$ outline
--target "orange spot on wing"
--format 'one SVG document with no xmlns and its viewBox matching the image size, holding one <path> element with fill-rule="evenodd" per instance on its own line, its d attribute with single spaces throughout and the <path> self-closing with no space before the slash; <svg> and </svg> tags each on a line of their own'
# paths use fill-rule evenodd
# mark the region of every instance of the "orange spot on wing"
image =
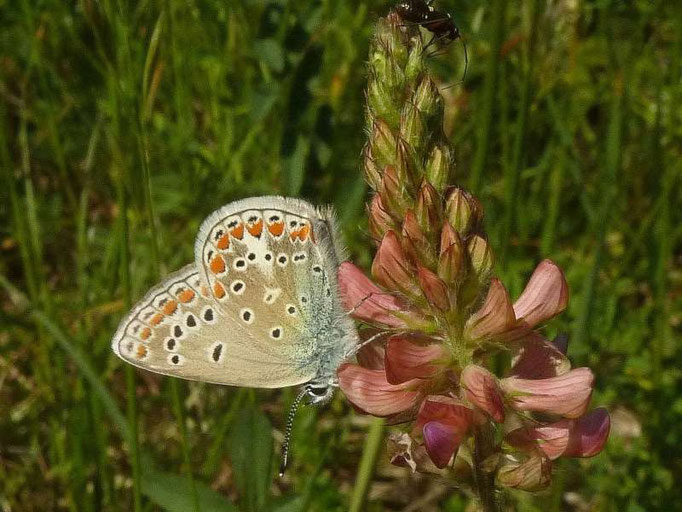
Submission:
<svg viewBox="0 0 682 512">
<path fill-rule="evenodd" d="M 191 301 L 195 296 L 195 292 L 194 291 L 189 289 L 185 289 L 178 294 L 178 299 L 183 303 L 187 303 Z"/>
<path fill-rule="evenodd" d="M 268 230 L 273 236 L 277 237 L 281 236 L 284 230 L 284 224 L 283 220 L 278 222 L 274 222 L 268 225 Z"/>
<path fill-rule="evenodd" d="M 257 221 L 257 222 L 250 226 L 247 226 L 247 229 L 250 234 L 255 237 L 260 237 L 263 229 L 263 221 L 262 219 Z"/>
<path fill-rule="evenodd" d="M 142 345 L 138 345 L 137 349 L 136 354 L 137 359 L 141 359 L 147 356 L 148 352 L 148 350 L 146 346 Z"/>
<path fill-rule="evenodd" d="M 201 295 L 205 297 L 209 297 L 210 295 L 209 289 L 206 286 L 202 285 L 201 288 Z"/>
<path fill-rule="evenodd" d="M 177 302 L 173 300 L 171 300 L 165 304 L 163 308 L 163 312 L 164 314 L 169 316 L 173 314 L 177 309 Z"/>
<path fill-rule="evenodd" d="M 224 288 L 221 283 L 217 282 L 213 284 L 213 290 L 215 297 L 219 298 L 219 299 L 224 297 L 226 292 Z"/>
<path fill-rule="evenodd" d="M 218 255 L 213 258 L 210 264 L 211 271 L 215 274 L 220 274 L 224 272 L 226 267 L 225 261 L 222 256 Z"/>
<path fill-rule="evenodd" d="M 231 235 L 235 238 L 239 240 L 242 240 L 244 235 L 244 226 L 241 222 L 240 224 L 233 228 L 230 232 Z"/>
<path fill-rule="evenodd" d="M 141 331 L 140 336 L 140 337 L 143 341 L 148 339 L 151 335 L 152 334 L 152 330 L 148 327 L 146 327 Z"/>
<path fill-rule="evenodd" d="M 309 224 L 306 224 L 298 231 L 298 235 L 299 239 L 303 242 L 307 239 L 309 234 L 310 234 L 311 229 Z"/>
<path fill-rule="evenodd" d="M 160 324 L 162 321 L 164 317 L 164 315 L 160 313 L 156 313 L 151 320 L 151 322 L 152 326 L 156 326 Z"/>
<path fill-rule="evenodd" d="M 225 234 L 219 238 L 216 244 L 216 247 L 220 250 L 225 250 L 229 248 L 229 234 Z"/>
</svg>

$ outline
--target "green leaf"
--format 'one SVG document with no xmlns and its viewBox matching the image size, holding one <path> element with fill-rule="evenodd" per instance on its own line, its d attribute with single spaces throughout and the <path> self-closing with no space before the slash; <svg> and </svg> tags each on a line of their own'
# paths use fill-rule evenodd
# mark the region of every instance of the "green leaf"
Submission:
<svg viewBox="0 0 682 512">
<path fill-rule="evenodd" d="M 263 510 L 268 497 L 268 490 L 271 479 L 271 473 L 273 446 L 270 421 L 260 410 L 252 406 L 243 410 L 241 415 L 236 421 L 231 438 L 231 458 L 235 482 L 242 498 L 240 503 L 242 510 L 247 512 Z"/>
<path fill-rule="evenodd" d="M 142 491 L 148 498 L 168 512 L 184 512 L 194 509 L 192 494 L 192 484 L 187 477 L 147 468 L 143 471 Z M 238 512 L 238 508 L 224 497 L 203 483 L 195 481 L 199 504 L 202 512 Z"/>
<path fill-rule="evenodd" d="M 305 168 L 310 148 L 310 141 L 308 137 L 303 136 L 299 136 L 293 153 L 286 158 L 285 167 L 285 180 L 286 184 L 285 189 L 288 195 L 294 197 L 299 195 L 302 187 L 305 175 Z"/>
</svg>

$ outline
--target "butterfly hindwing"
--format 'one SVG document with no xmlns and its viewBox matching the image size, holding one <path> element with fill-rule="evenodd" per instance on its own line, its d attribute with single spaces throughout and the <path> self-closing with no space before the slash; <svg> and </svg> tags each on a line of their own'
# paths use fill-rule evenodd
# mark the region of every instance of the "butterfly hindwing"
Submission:
<svg viewBox="0 0 682 512">
<path fill-rule="evenodd" d="M 227 315 L 222 306 L 209 292 L 194 264 L 188 265 L 153 288 L 133 309 L 120 325 L 112 343 L 113 352 L 133 365 L 159 373 L 194 380 L 223 384 L 273 388 L 299 384 L 309 380 L 315 375 L 292 363 L 286 351 L 277 350 L 252 333 L 247 322 L 241 325 L 236 315 Z"/>
</svg>

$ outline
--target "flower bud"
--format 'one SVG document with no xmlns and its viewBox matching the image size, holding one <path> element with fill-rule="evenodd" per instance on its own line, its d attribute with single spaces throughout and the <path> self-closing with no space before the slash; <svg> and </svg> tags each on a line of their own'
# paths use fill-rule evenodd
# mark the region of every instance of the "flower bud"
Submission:
<svg viewBox="0 0 682 512">
<path fill-rule="evenodd" d="M 526 458 L 525 454 L 521 454 L 507 455 L 504 459 L 502 464 L 497 474 L 497 479 L 500 484 L 506 487 L 530 491 L 540 490 L 549 484 L 551 479 L 551 461 L 539 451 L 534 451 L 530 457 Z"/>
<path fill-rule="evenodd" d="M 449 181 L 450 175 L 450 170 L 451 162 L 450 153 L 447 146 L 435 146 L 428 158 L 425 170 L 427 179 L 434 187 L 438 192 L 442 192 Z"/>
<path fill-rule="evenodd" d="M 421 149 L 428 140 L 428 137 L 425 136 L 426 131 L 423 116 L 417 107 L 410 103 L 407 103 L 404 108 L 401 114 L 400 125 L 400 135 L 407 145 L 412 148 L 417 154 L 421 153 Z"/>
<path fill-rule="evenodd" d="M 405 250 L 412 259 L 419 262 L 424 266 L 431 267 L 435 267 L 437 260 L 432 247 L 418 223 L 415 215 L 412 210 L 406 210 L 402 228 L 402 243 Z"/>
<path fill-rule="evenodd" d="M 459 188 L 454 188 L 448 192 L 446 200 L 446 217 L 452 225 L 460 234 L 465 235 L 469 233 L 479 222 L 481 208 L 477 200 L 469 193 Z"/>
<path fill-rule="evenodd" d="M 487 242 L 480 235 L 475 235 L 469 240 L 467 248 L 468 250 L 472 266 L 478 277 L 479 283 L 483 283 L 486 282 L 492 270 L 493 264 L 493 260 L 492 253 Z"/>
<path fill-rule="evenodd" d="M 389 126 L 398 127 L 400 119 L 400 112 L 395 106 L 394 97 L 388 85 L 385 81 L 377 79 L 375 76 L 370 75 L 367 90 L 367 102 L 370 113 L 369 119 L 382 119 L 387 122 Z"/>
<path fill-rule="evenodd" d="M 387 165 L 382 174 L 382 179 L 379 194 L 381 196 L 382 204 L 389 213 L 398 218 L 403 216 L 406 209 L 412 201 L 404 183 L 399 180 L 395 166 Z"/>
<path fill-rule="evenodd" d="M 436 116 L 440 117 L 439 115 L 442 111 L 442 98 L 434 82 L 427 76 L 425 76 L 418 85 L 412 99 L 412 103 L 425 118 L 430 118 Z"/>
<path fill-rule="evenodd" d="M 382 169 L 377 164 L 372 154 L 370 146 L 366 146 L 364 150 L 364 166 L 365 178 L 372 190 L 376 191 L 381 187 L 382 173 Z"/>
<path fill-rule="evenodd" d="M 452 286 L 461 281 L 465 259 L 465 250 L 462 241 L 455 232 L 456 237 L 454 242 L 449 245 L 446 249 L 441 252 L 438 263 L 438 276 L 445 281 L 448 285 Z"/>
<path fill-rule="evenodd" d="M 462 243 L 459 235 L 449 223 L 450 222 L 445 221 L 443 227 L 441 231 L 440 244 L 440 253 L 442 253 L 451 245 L 458 242 Z"/>
<path fill-rule="evenodd" d="M 435 233 L 439 233 L 441 228 L 441 215 L 440 198 L 438 192 L 428 181 L 423 180 L 417 195 L 417 200 L 415 212 L 419 224 L 424 232 L 429 236 Z"/>
<path fill-rule="evenodd" d="M 382 239 L 387 230 L 395 229 L 395 222 L 385 208 L 380 197 L 377 193 L 373 198 L 369 208 L 369 229 L 374 239 L 378 241 Z"/>
<path fill-rule="evenodd" d="M 372 157 L 375 159 L 377 165 L 381 167 L 395 163 L 396 158 L 397 146 L 396 140 L 387 123 L 381 120 L 377 120 L 374 124 L 370 137 L 369 143 Z"/>
<path fill-rule="evenodd" d="M 450 310 L 450 303 L 448 287 L 435 273 L 424 267 L 418 267 L 418 278 L 421 289 L 430 305 L 443 312 Z"/>
<path fill-rule="evenodd" d="M 390 290 L 398 290 L 410 296 L 421 296 L 421 292 L 415 281 L 415 268 L 408 260 L 402 248 L 398 237 L 394 231 L 388 231 L 385 235 L 376 253 L 372 266 L 372 273 L 378 282 L 386 288 Z"/>
</svg>

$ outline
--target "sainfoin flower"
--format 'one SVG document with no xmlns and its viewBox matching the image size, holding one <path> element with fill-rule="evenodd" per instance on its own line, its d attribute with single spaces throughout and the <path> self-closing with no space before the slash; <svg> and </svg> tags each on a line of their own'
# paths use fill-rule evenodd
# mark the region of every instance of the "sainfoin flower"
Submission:
<svg viewBox="0 0 682 512">
<path fill-rule="evenodd" d="M 393 13 L 379 23 L 370 53 L 367 116 L 368 141 L 364 151 L 364 175 L 374 194 L 368 206 L 370 233 L 378 245 L 369 277 L 353 263 L 343 262 L 338 271 L 339 288 L 346 310 L 365 327 L 360 337 L 374 340 L 361 347 L 356 362 L 343 364 L 338 371 L 339 384 L 348 399 L 360 412 L 386 418 L 389 423 L 409 425 L 389 440 L 391 461 L 424 472 L 451 471 L 463 481 L 482 481 L 481 471 L 493 476 L 498 485 L 529 490 L 541 488 L 550 482 L 552 461 L 560 457 L 589 457 L 601 452 L 609 433 L 609 414 L 603 409 L 588 410 L 595 377 L 588 368 L 571 368 L 563 337 L 549 342 L 538 329 L 566 309 L 570 293 L 562 270 L 548 258 L 537 265 L 521 295 L 514 301 L 501 281 L 494 276 L 493 252 L 484 233 L 482 204 L 467 190 L 447 184 L 455 169 L 452 152 L 442 134 L 443 100 L 427 71 L 423 43 L 419 30 Z M 501 374 L 492 373 L 506 359 L 509 363 Z M 476 493 L 490 492 L 480 487 Z"/>
</svg>

